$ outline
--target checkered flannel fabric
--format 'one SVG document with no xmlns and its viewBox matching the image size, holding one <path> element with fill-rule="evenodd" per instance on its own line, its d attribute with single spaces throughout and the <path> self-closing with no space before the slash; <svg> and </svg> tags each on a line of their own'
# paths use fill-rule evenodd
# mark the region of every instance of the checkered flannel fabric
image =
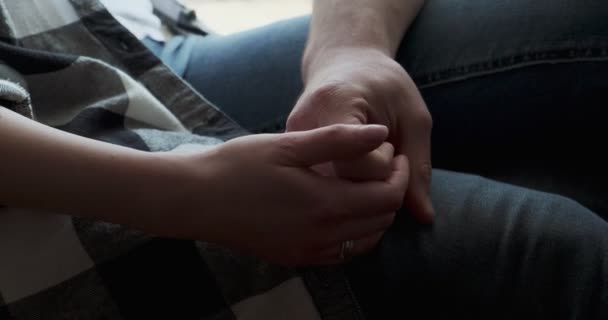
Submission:
<svg viewBox="0 0 608 320">
<path fill-rule="evenodd" d="M 271 265 L 250 257 L 243 257 L 224 248 L 201 242 L 159 238 L 117 225 L 54 213 L 12 208 L 0 208 L 0 319 L 358 319 L 360 315 L 340 269 L 294 270 Z M 245 134 L 243 130 L 172 73 L 95 0 L 0 0 L 0 105 L 49 126 L 90 138 L 150 152 L 189 148 L 210 148 L 228 139 Z"/>
</svg>

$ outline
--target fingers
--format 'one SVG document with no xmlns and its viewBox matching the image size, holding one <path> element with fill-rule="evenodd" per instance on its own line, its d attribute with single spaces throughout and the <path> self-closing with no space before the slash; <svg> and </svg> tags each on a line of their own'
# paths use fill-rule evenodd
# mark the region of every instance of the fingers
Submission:
<svg viewBox="0 0 608 320">
<path fill-rule="evenodd" d="M 395 217 L 395 213 L 390 213 L 362 219 L 358 219 L 346 222 L 339 227 L 330 239 L 326 239 L 315 248 L 311 248 L 301 253 L 300 257 L 295 259 L 294 265 L 323 265 L 338 264 L 346 262 L 352 258 L 366 253 L 372 250 L 378 245 L 387 229 L 392 225 Z"/>
<path fill-rule="evenodd" d="M 326 218 L 329 219 L 342 220 L 378 214 L 378 212 L 396 212 L 402 205 L 407 188 L 409 179 L 409 168 L 407 159 L 404 155 L 399 155 L 393 159 L 391 176 L 386 181 L 374 181 L 360 182 L 356 183 L 329 178 L 318 178 L 324 179 L 327 187 L 326 192 L 331 195 L 332 200 L 331 205 L 340 207 L 334 207 L 329 210 L 334 215 Z"/>
<path fill-rule="evenodd" d="M 316 250 L 312 247 L 304 253 L 298 263 L 312 265 L 322 265 L 343 263 L 351 257 L 360 255 L 371 250 L 378 244 L 384 233 L 393 223 L 396 215 L 395 211 L 400 208 L 408 185 L 409 169 L 407 159 L 404 155 L 399 155 L 394 158 L 392 165 L 392 174 L 387 181 L 355 182 L 344 181 L 333 178 L 318 177 L 326 183 L 334 183 L 333 188 L 324 190 L 332 197 L 332 203 L 342 205 L 342 207 L 328 209 L 323 226 L 317 231 L 327 237 L 318 240 Z M 346 259 L 341 259 L 342 243 L 353 239 L 352 247 L 345 253 Z M 391 212 L 383 214 L 377 212 Z"/>
<path fill-rule="evenodd" d="M 420 116 L 410 120 L 410 122 L 404 126 L 406 132 L 401 134 L 401 138 L 400 153 L 406 154 L 408 158 L 410 167 L 410 177 L 409 186 L 404 200 L 406 208 L 412 213 L 417 220 L 423 223 L 430 223 L 433 221 L 434 211 L 430 195 L 432 169 L 431 162 L 431 137 L 432 121 L 428 112 L 425 106 L 425 110 L 420 112 Z"/>
<path fill-rule="evenodd" d="M 333 163 L 334 169 L 338 177 L 355 181 L 375 180 L 382 181 L 388 178 L 392 172 L 392 163 L 394 155 L 394 148 L 391 143 L 385 142 L 377 149 L 356 159 L 340 161 L 336 161 Z"/>
<path fill-rule="evenodd" d="M 378 125 L 333 125 L 330 126 L 308 131 L 295 132 L 287 133 L 275 136 L 278 147 L 278 161 L 283 165 L 290 166 L 309 167 L 314 165 L 333 161 L 360 157 L 376 149 L 385 141 L 388 136 L 388 128 Z"/>
</svg>

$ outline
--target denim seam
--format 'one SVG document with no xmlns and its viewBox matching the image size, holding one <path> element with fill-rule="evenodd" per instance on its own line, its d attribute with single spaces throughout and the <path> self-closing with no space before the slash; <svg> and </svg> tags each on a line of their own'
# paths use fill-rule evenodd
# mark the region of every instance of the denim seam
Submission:
<svg viewBox="0 0 608 320">
<path fill-rule="evenodd" d="M 546 64 L 558 64 L 582 62 L 608 61 L 608 47 L 602 47 L 598 48 L 568 49 L 558 51 L 554 50 L 508 56 L 484 62 L 474 63 L 468 65 L 432 72 L 422 75 L 412 77 L 420 89 L 424 89 L 450 83 L 522 68 Z"/>
</svg>

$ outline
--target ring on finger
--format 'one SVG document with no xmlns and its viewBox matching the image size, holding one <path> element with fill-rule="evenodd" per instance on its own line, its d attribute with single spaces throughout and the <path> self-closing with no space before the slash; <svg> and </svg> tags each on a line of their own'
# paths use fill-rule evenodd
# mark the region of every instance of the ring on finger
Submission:
<svg viewBox="0 0 608 320">
<path fill-rule="evenodd" d="M 340 258 L 341 260 L 345 260 L 351 257 L 354 246 L 354 240 L 346 240 L 348 241 L 344 241 L 341 243 L 340 252 Z"/>
</svg>

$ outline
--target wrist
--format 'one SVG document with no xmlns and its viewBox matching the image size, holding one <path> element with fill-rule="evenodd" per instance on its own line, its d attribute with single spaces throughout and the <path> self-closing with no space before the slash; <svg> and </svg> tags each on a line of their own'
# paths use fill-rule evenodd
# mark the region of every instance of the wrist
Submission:
<svg viewBox="0 0 608 320">
<path fill-rule="evenodd" d="M 218 227 L 218 215 L 221 211 L 222 201 L 216 201 L 217 196 L 214 191 L 222 181 L 215 171 L 218 161 L 216 161 L 217 147 L 203 152 L 185 153 L 170 152 L 158 153 L 151 153 L 146 156 L 142 165 L 147 173 L 145 178 L 140 184 L 144 188 L 132 196 L 139 200 L 139 204 L 133 211 L 138 213 L 133 217 L 138 221 L 133 221 L 132 225 L 150 233 L 173 238 L 202 240 L 208 242 L 217 242 L 217 232 L 222 233 L 222 228 Z"/>
<path fill-rule="evenodd" d="M 71 182 L 73 192 L 66 192 L 76 196 L 77 200 L 66 208 L 66 213 L 83 216 L 128 226 L 148 232 L 163 231 L 159 228 L 165 218 L 167 208 L 165 201 L 169 196 L 163 189 L 171 190 L 168 185 L 175 185 L 177 168 L 170 158 L 161 153 L 146 152 L 129 149 L 122 149 L 105 156 L 106 160 L 100 157 L 95 157 L 90 166 L 90 174 L 83 175 L 76 181 Z"/>
<path fill-rule="evenodd" d="M 334 67 L 339 64 L 344 64 L 350 62 L 360 65 L 363 60 L 367 60 L 370 56 L 374 59 L 393 59 L 390 52 L 382 47 L 370 46 L 336 46 L 316 47 L 308 46 L 303 57 L 301 66 L 303 82 L 306 85 L 313 79 L 317 78 L 321 75 L 328 69 Z M 364 59 L 361 57 L 367 57 Z"/>
<path fill-rule="evenodd" d="M 171 203 L 177 202 L 185 174 L 181 174 L 184 170 L 177 156 L 170 153 L 157 153 L 145 152 L 134 157 L 131 162 L 124 165 L 134 168 L 127 173 L 128 177 L 121 188 L 121 193 L 113 197 L 114 208 L 120 217 L 111 217 L 119 220 L 117 222 L 151 233 L 168 236 L 167 223 L 171 218 L 172 211 Z M 119 205 L 126 199 L 130 199 L 129 204 Z"/>
<path fill-rule="evenodd" d="M 197 170 L 189 160 L 190 155 L 172 152 L 160 152 L 156 153 L 144 153 L 138 160 L 138 172 L 133 172 L 124 190 L 126 197 L 132 199 L 129 206 L 120 206 L 121 217 L 119 222 L 142 230 L 146 232 L 168 237 L 185 238 L 191 237 L 183 227 L 189 223 L 187 215 L 191 210 L 192 204 L 200 199 L 193 199 L 193 195 L 198 191 L 197 195 L 202 195 L 205 191 L 200 183 L 203 179 L 199 179 L 201 170 Z M 206 164 L 200 163 L 201 168 Z"/>
</svg>

